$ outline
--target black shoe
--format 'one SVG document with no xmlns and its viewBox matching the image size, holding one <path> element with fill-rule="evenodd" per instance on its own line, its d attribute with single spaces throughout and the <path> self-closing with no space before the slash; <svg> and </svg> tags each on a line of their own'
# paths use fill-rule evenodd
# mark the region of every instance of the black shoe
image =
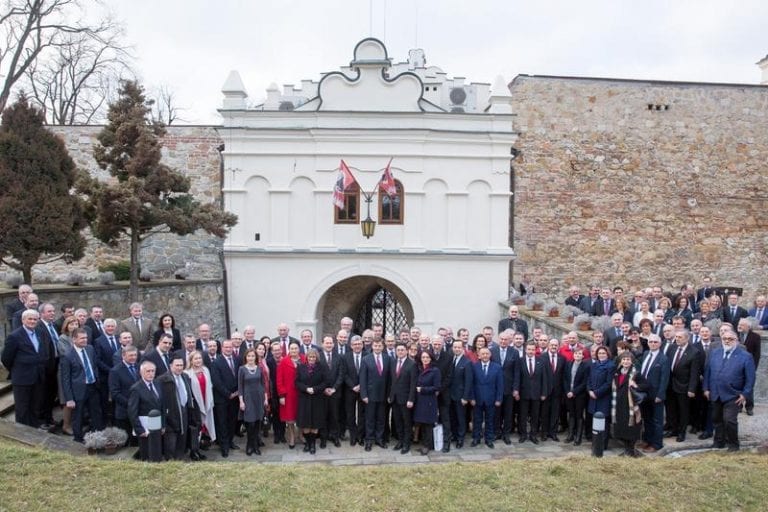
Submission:
<svg viewBox="0 0 768 512">
<path fill-rule="evenodd" d="M 387 443 L 382 441 L 383 442 L 376 442 L 376 445 L 383 449 L 387 449 L 388 447 Z"/>
<path fill-rule="evenodd" d="M 333 444 L 335 447 L 339 447 L 341 446 L 341 442 L 340 442 L 339 438 L 334 438 L 333 440 Z"/>
<path fill-rule="evenodd" d="M 295 448 L 295 444 L 289 444 L 288 447 L 289 449 L 293 450 Z"/>
<path fill-rule="evenodd" d="M 710 448 L 715 449 L 721 449 L 725 448 L 725 444 L 716 443 L 716 442 L 711 445 L 710 444 Z"/>
<path fill-rule="evenodd" d="M 394 446 L 393 451 L 401 450 L 403 447 L 403 443 L 399 442 Z"/>
<path fill-rule="evenodd" d="M 444 444 L 444 445 L 441 451 L 443 453 L 449 453 L 450 451 L 450 444 L 448 443 L 449 444 Z"/>
<path fill-rule="evenodd" d="M 254 452 L 253 448 L 251 446 L 247 446 L 246 450 L 246 454 L 247 456 L 251 456 Z"/>
<path fill-rule="evenodd" d="M 530 439 L 532 443 L 537 444 L 539 444 L 539 441 L 537 437 L 538 436 L 532 435 L 528 438 Z"/>
<path fill-rule="evenodd" d="M 518 441 L 521 445 L 523 443 L 528 439 L 524 436 L 521 436 Z"/>
<path fill-rule="evenodd" d="M 320 447 L 321 449 L 325 449 L 326 447 L 326 441 L 325 439 L 321 439 L 320 442 Z"/>
<path fill-rule="evenodd" d="M 304 443 L 303 452 L 309 452 L 310 450 L 310 443 L 308 440 Z"/>
<path fill-rule="evenodd" d="M 738 445 L 730 445 L 727 447 L 727 451 L 730 452 L 736 452 L 740 449 Z"/>
<path fill-rule="evenodd" d="M 463 440 L 460 440 L 456 442 L 456 448 L 459 449 L 463 448 L 464 442 Z"/>
<path fill-rule="evenodd" d="M 685 434 L 679 434 L 676 438 L 676 442 L 684 442 L 686 437 Z"/>
<path fill-rule="evenodd" d="M 230 451 L 226 449 L 222 449 L 221 452 L 222 457 L 224 458 L 228 458 L 229 452 Z"/>
<path fill-rule="evenodd" d="M 556 442 L 559 442 L 559 438 L 558 438 L 557 434 L 553 434 L 549 436 L 549 438 Z"/>
<path fill-rule="evenodd" d="M 713 434 L 705 431 L 700 434 L 699 433 L 698 439 L 703 440 L 705 440 L 713 437 Z"/>
<path fill-rule="evenodd" d="M 204 461 L 207 460 L 207 456 L 203 454 L 198 451 L 196 453 L 200 461 Z"/>
<path fill-rule="evenodd" d="M 133 459 L 136 460 L 141 460 L 141 457 L 140 452 L 138 449 L 132 456 Z"/>
<path fill-rule="evenodd" d="M 571 434 L 570 434 L 565 438 L 564 442 L 567 443 L 572 443 L 574 440 L 574 436 Z"/>
<path fill-rule="evenodd" d="M 424 456 L 428 455 L 428 454 L 430 450 L 427 448 L 421 448 L 419 452 L 420 454 L 420 455 Z"/>
<path fill-rule="evenodd" d="M 508 435 L 504 435 L 503 437 L 503 441 L 505 445 L 511 445 L 512 443 L 510 438 Z"/>
<path fill-rule="evenodd" d="M 372 449 L 372 443 L 366 440 L 364 450 L 370 452 Z"/>
<path fill-rule="evenodd" d="M 754 414 L 753 408 L 752 410 L 751 408 L 746 410 L 746 414 L 749 416 L 753 416 Z M 738 446 L 737 449 L 738 451 Z"/>
<path fill-rule="evenodd" d="M 357 443 L 357 441 L 353 438 L 351 438 L 350 441 L 350 446 L 354 447 Z"/>
<path fill-rule="evenodd" d="M 257 447 L 253 449 L 253 453 L 260 456 L 261 454 L 261 452 L 259 448 Z"/>
<path fill-rule="evenodd" d="M 669 430 L 663 433 L 663 437 L 676 437 L 677 434 L 673 431 Z"/>
<path fill-rule="evenodd" d="M 494 443 L 491 441 L 486 441 L 486 446 L 490 449 L 494 449 Z"/>
<path fill-rule="evenodd" d="M 191 452 L 190 453 L 190 460 L 193 461 L 199 461 L 201 460 L 197 452 L 193 451 Z"/>
<path fill-rule="evenodd" d="M 479 440 L 473 439 L 471 443 L 471 447 L 475 447 L 479 446 L 480 442 Z"/>
<path fill-rule="evenodd" d="M 400 451 L 401 454 L 408 454 L 410 451 L 410 446 L 404 446 Z"/>
<path fill-rule="evenodd" d="M 234 443 L 230 443 L 230 449 L 237 450 L 241 449 L 240 448 L 239 446 Z"/>
</svg>

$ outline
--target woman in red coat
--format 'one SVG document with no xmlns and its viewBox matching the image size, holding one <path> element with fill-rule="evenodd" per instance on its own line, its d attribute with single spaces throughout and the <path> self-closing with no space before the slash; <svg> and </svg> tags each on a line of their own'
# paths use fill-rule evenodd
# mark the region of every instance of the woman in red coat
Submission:
<svg viewBox="0 0 768 512">
<path fill-rule="evenodd" d="M 276 385 L 279 398 L 279 410 L 280 420 L 286 423 L 286 439 L 290 449 L 294 448 L 296 440 L 296 420 L 297 416 L 299 395 L 295 385 L 296 375 L 298 365 L 304 362 L 304 356 L 300 354 L 300 349 L 298 343 L 290 343 L 288 351 L 288 357 L 284 357 L 280 362 L 277 368 L 276 379 Z"/>
</svg>

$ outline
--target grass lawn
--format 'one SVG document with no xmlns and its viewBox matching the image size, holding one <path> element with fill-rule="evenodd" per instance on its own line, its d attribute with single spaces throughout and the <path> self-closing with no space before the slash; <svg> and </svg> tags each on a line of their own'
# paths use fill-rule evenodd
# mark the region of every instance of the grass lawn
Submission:
<svg viewBox="0 0 768 512">
<path fill-rule="evenodd" d="M 463 463 L 402 466 L 334 467 L 323 465 L 266 466 L 255 463 L 175 463 L 151 464 L 128 461 L 111 461 L 93 457 L 75 457 L 23 446 L 6 440 L 0 440 L 3 475 L 0 487 L 0 510 L 28 511 L 41 510 L 74 511 L 105 510 L 158 511 L 162 510 L 217 511 L 248 510 L 353 511 L 498 511 L 521 510 L 627 511 L 718 510 L 768 510 L 768 457 L 749 454 L 710 454 L 679 459 L 576 458 L 540 461 L 512 460 L 473 464 Z"/>
</svg>

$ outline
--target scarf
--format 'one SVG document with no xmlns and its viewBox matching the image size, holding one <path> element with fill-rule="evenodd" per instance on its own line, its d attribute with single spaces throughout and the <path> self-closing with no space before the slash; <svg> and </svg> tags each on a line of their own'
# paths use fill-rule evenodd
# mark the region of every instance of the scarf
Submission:
<svg viewBox="0 0 768 512">
<path fill-rule="evenodd" d="M 637 370 L 635 366 L 631 366 L 625 377 L 627 380 L 626 391 L 629 414 L 628 415 L 628 426 L 631 427 L 640 424 L 642 418 L 639 405 L 635 405 L 633 397 L 630 389 L 630 385 L 634 380 Z M 616 413 L 616 406 L 618 399 L 618 383 L 621 372 L 619 368 L 612 382 L 612 390 L 611 413 L 612 420 L 614 424 L 618 424 L 618 420 Z"/>
</svg>

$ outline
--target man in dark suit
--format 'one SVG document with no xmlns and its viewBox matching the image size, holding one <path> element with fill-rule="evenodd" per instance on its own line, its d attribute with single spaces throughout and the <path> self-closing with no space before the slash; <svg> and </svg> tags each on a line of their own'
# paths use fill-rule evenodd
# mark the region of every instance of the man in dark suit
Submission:
<svg viewBox="0 0 768 512">
<path fill-rule="evenodd" d="M 155 379 L 161 390 L 161 410 L 164 428 L 163 439 L 163 452 L 166 460 L 180 460 L 184 458 L 188 439 L 189 425 L 195 426 L 200 420 L 199 408 L 196 407 L 191 388 L 190 378 L 184 371 L 184 362 L 180 356 L 171 360 L 170 371 Z"/>
<path fill-rule="evenodd" d="M 520 434 L 519 441 L 521 443 L 528 439 L 535 444 L 539 443 L 537 436 L 539 428 L 539 417 L 541 403 L 545 400 L 548 387 L 547 374 L 542 360 L 536 356 L 536 343 L 529 342 L 526 346 L 526 354 L 520 362 L 520 385 L 516 397 L 520 402 L 520 415 L 518 429 Z M 530 420 L 530 435 L 527 427 Z"/>
<path fill-rule="evenodd" d="M 518 389 L 519 383 L 519 352 L 510 346 L 515 332 L 510 329 L 506 329 L 498 334 L 499 345 L 491 348 L 491 360 L 501 366 L 504 385 L 501 406 L 494 412 L 495 420 L 495 439 L 501 439 L 507 445 L 511 444 L 510 438 L 513 428 L 514 390 Z"/>
<path fill-rule="evenodd" d="M 136 364 L 138 359 L 138 349 L 132 345 L 121 349 L 121 361 L 113 366 L 110 370 L 108 380 L 109 386 L 109 390 L 114 406 L 114 420 L 115 426 L 124 430 L 129 436 L 129 444 L 136 442 L 132 432 L 128 414 L 128 402 L 131 388 L 139 379 L 139 372 Z"/>
<path fill-rule="evenodd" d="M 314 343 L 313 339 L 313 335 L 312 331 L 308 329 L 303 329 L 300 334 L 300 353 L 305 355 L 312 349 L 317 350 L 319 354 L 322 350 L 322 348 Z"/>
<path fill-rule="evenodd" d="M 216 425 L 216 431 L 221 451 L 223 457 L 228 457 L 230 449 L 240 449 L 233 443 L 239 408 L 239 400 L 237 376 L 240 364 L 232 355 L 232 344 L 230 340 L 225 340 L 221 345 L 221 357 L 217 357 L 210 368 L 211 377 L 214 393 L 214 414 Z"/>
<path fill-rule="evenodd" d="M 494 417 L 496 408 L 501 406 L 503 398 L 504 380 L 501 366 L 491 360 L 491 350 L 484 346 L 478 353 L 479 361 L 473 365 L 473 380 L 474 384 L 471 403 L 474 409 L 473 416 L 473 430 L 471 447 L 480 445 L 481 435 L 484 439 L 487 447 L 494 449 L 495 427 Z"/>
<path fill-rule="evenodd" d="M 27 297 L 30 293 L 34 293 L 32 287 L 26 284 L 21 284 L 18 289 L 18 297 L 5 305 L 6 319 L 8 323 L 8 329 L 13 330 L 11 323 L 13 318 L 17 312 L 26 309 L 24 305 Z"/>
<path fill-rule="evenodd" d="M 346 417 L 346 426 L 350 436 L 350 446 L 355 446 L 358 442 L 362 444 L 365 434 L 364 430 L 365 416 L 364 404 L 361 398 L 360 393 L 359 373 L 362 364 L 363 352 L 363 343 L 362 338 L 358 337 L 350 341 L 350 350 L 346 351 L 344 358 L 344 378 L 345 384 L 343 388 L 344 402 L 344 409 Z"/>
<path fill-rule="evenodd" d="M 563 395 L 563 374 L 566 364 L 566 360 L 563 356 L 559 354 L 559 341 L 556 339 L 550 339 L 547 353 L 542 356 L 547 381 L 546 398 L 542 403 L 541 416 L 541 423 L 542 440 L 550 439 L 554 441 L 559 442 L 557 434 L 560 417 L 560 408 Z"/>
<path fill-rule="evenodd" d="M 102 413 L 107 421 L 114 416 L 114 400 L 111 407 L 109 401 L 109 374 L 115 363 L 115 355 L 120 353 L 120 343 L 117 337 L 117 324 L 116 320 L 110 318 L 102 321 L 103 334 L 94 340 L 94 348 L 96 356 L 96 366 L 98 367 L 99 375 L 98 383 Z"/>
<path fill-rule="evenodd" d="M 96 356 L 92 346 L 88 345 L 88 339 L 86 331 L 82 328 L 77 328 L 73 334 L 73 342 L 74 346 L 60 361 L 62 392 L 66 407 L 72 410 L 72 424 L 74 441 L 80 443 L 84 442 L 82 425 L 85 409 L 89 411 L 92 430 L 100 430 L 104 428 L 100 406 L 100 399 L 97 386 L 98 374 L 97 369 L 94 363 Z"/>
<path fill-rule="evenodd" d="M 85 325 L 90 328 L 95 338 L 99 337 L 106 334 L 106 331 L 104 325 L 103 312 L 103 308 L 99 305 L 92 305 L 91 310 L 89 318 L 86 320 Z"/>
<path fill-rule="evenodd" d="M 704 377 L 702 373 L 696 399 L 697 405 L 697 417 L 694 423 L 701 432 L 697 438 L 704 440 L 712 437 L 714 429 L 712 419 L 712 403 L 704 396 L 703 389 L 703 383 Z M 704 359 L 702 368 L 705 369 L 710 356 L 716 349 L 721 348 L 720 342 L 713 339 L 711 331 L 709 327 L 703 326 L 700 331 L 700 340 L 699 344 L 704 355 Z"/>
<path fill-rule="evenodd" d="M 161 336 L 155 349 L 144 353 L 141 361 L 150 361 L 154 363 L 156 367 L 156 378 L 161 376 L 170 369 L 170 353 L 173 342 L 172 334 L 164 333 Z"/>
<path fill-rule="evenodd" d="M 390 359 L 383 354 L 383 341 L 375 339 L 372 343 L 372 352 L 362 358 L 359 376 L 360 394 L 365 406 L 365 451 L 371 451 L 373 442 L 382 448 L 387 448 L 384 439 L 385 405 L 388 395 L 388 391 L 390 368 Z"/>
<path fill-rule="evenodd" d="M 162 407 L 159 388 L 154 384 L 155 370 L 155 366 L 153 362 L 149 361 L 143 361 L 140 366 L 140 371 L 141 379 L 134 383 L 129 392 L 128 407 L 127 411 L 130 422 L 139 440 L 139 456 L 140 460 L 148 460 L 149 456 L 149 432 L 144 427 L 141 422 L 141 417 L 147 417 L 152 410 L 160 412 Z"/>
<path fill-rule="evenodd" d="M 85 324 L 88 318 L 88 311 L 82 308 L 80 308 L 75 310 L 74 315 L 78 320 L 80 328 L 85 330 L 88 337 L 88 344 L 92 346 L 96 337 L 98 337 L 90 327 Z"/>
<path fill-rule="evenodd" d="M 290 329 L 286 323 L 280 323 L 277 328 L 278 334 L 279 335 L 271 339 L 272 342 L 280 342 L 281 348 L 285 357 L 288 353 L 288 346 L 293 342 L 300 343 L 296 338 L 289 335 Z"/>
<path fill-rule="evenodd" d="M 39 299 L 36 293 L 30 293 L 26 296 L 26 300 L 24 304 L 24 308 L 17 311 L 14 315 L 11 320 L 11 327 L 13 331 L 23 326 L 22 318 L 21 318 L 24 311 L 31 309 L 38 310 L 39 306 Z"/>
<path fill-rule="evenodd" d="M 210 370 L 217 359 L 221 357 L 218 352 L 219 348 L 219 343 L 215 340 L 209 340 L 207 343 L 207 350 L 203 352 L 203 361 L 205 366 Z"/>
<path fill-rule="evenodd" d="M 453 355 L 453 366 L 449 390 L 451 402 L 451 430 L 454 434 L 457 449 L 462 448 L 467 429 L 467 406 L 473 397 L 474 375 L 472 363 L 465 355 L 464 342 L 460 338 L 454 340 L 451 348 Z"/>
<path fill-rule="evenodd" d="M 702 281 L 702 286 L 697 290 L 696 295 L 696 303 L 698 304 L 703 300 L 710 297 L 714 291 L 714 287 L 710 276 L 705 276 Z"/>
<path fill-rule="evenodd" d="M 508 317 L 499 321 L 498 328 L 498 332 L 500 333 L 507 329 L 511 329 L 515 332 L 519 332 L 523 334 L 524 340 L 527 341 L 529 336 L 527 322 L 519 317 L 519 310 L 517 305 L 510 305 L 508 312 Z"/>
<path fill-rule="evenodd" d="M 727 447 L 729 451 L 739 451 L 738 426 L 738 409 L 752 396 L 755 380 L 755 370 L 753 358 L 738 346 L 736 333 L 729 331 L 722 336 L 722 348 L 712 352 L 705 369 L 703 387 L 705 395 L 713 404 L 713 419 L 715 430 L 713 447 L 718 448 Z"/>
<path fill-rule="evenodd" d="M 185 369 L 188 364 L 189 358 L 193 353 L 197 351 L 196 346 L 196 340 L 193 334 L 185 334 L 183 341 L 182 348 L 176 351 L 172 354 L 172 358 L 181 357 L 185 362 Z M 241 349 L 244 358 L 245 351 L 247 351 L 245 343 L 244 343 Z M 243 361 L 243 358 L 241 358 L 241 365 Z M 269 347 L 266 348 L 269 350 Z"/>
<path fill-rule="evenodd" d="M 329 439 L 336 447 L 340 447 L 340 406 L 342 398 L 342 392 L 341 388 L 344 377 L 344 364 L 341 356 L 334 351 L 334 338 L 329 335 L 323 338 L 322 347 L 318 359 L 318 364 L 324 367 L 329 379 L 327 387 L 323 390 L 326 400 L 326 416 L 325 427 L 320 430 L 320 448 L 324 450 Z"/>
<path fill-rule="evenodd" d="M 663 427 L 664 401 L 670 376 L 670 362 L 660 349 L 661 341 L 657 335 L 650 335 L 648 340 L 649 350 L 645 353 L 640 366 L 642 375 L 647 381 L 649 388 L 646 399 L 641 405 L 641 411 L 645 427 L 643 431 L 641 446 L 644 452 L 654 453 L 663 447 Z"/>
<path fill-rule="evenodd" d="M 41 424 L 41 428 L 50 430 L 55 422 L 53 420 L 53 412 L 58 396 L 58 377 L 60 358 L 58 343 L 59 339 L 59 335 L 54 326 L 56 310 L 52 303 L 44 303 L 39 308 L 40 316 L 40 320 L 37 325 L 36 332 L 39 340 L 46 345 L 48 356 L 45 371 L 45 380 L 43 402 L 39 418 Z"/>
<path fill-rule="evenodd" d="M 768 308 L 766 302 L 766 297 L 763 295 L 758 295 L 755 300 L 755 307 L 749 310 L 748 315 L 751 317 L 755 318 L 756 324 L 756 328 L 766 330 L 768 330 Z"/>
<path fill-rule="evenodd" d="M 684 330 L 679 330 L 675 334 L 676 349 L 672 355 L 670 384 L 667 399 L 669 403 L 669 415 L 668 419 L 669 431 L 665 433 L 666 437 L 676 436 L 677 443 L 685 441 L 686 433 L 690 418 L 690 408 L 692 399 L 695 398 L 696 391 L 699 384 L 704 355 L 697 345 L 689 343 L 689 333 Z"/>
<path fill-rule="evenodd" d="M 615 302 L 612 297 L 610 289 L 606 288 L 601 289 L 600 297 L 595 302 L 591 314 L 594 316 L 606 316 L 613 315 L 616 311 Z"/>
<path fill-rule="evenodd" d="M 735 292 L 728 295 L 728 304 L 723 307 L 723 321 L 731 324 L 736 331 L 740 319 L 749 317 L 746 309 L 738 305 L 738 296 Z"/>
<path fill-rule="evenodd" d="M 615 313 L 611 315 L 611 326 L 603 332 L 604 338 L 604 344 L 610 349 L 612 354 L 616 354 L 616 344 L 620 341 L 624 339 L 624 334 L 622 330 L 623 316 L 619 313 Z"/>
<path fill-rule="evenodd" d="M 584 304 L 584 299 L 587 297 L 581 294 L 578 286 L 571 286 L 569 289 L 569 295 L 565 300 L 565 304 L 583 310 Z"/>
<path fill-rule="evenodd" d="M 221 353 L 221 342 L 212 338 L 212 331 L 210 325 L 206 323 L 201 323 L 197 329 L 198 337 L 196 341 L 196 349 L 204 353 L 209 349 L 210 345 L 209 341 L 214 341 L 216 344 L 216 353 L 219 354 Z"/>
<path fill-rule="evenodd" d="M 441 378 L 441 384 L 439 393 L 437 399 L 438 403 L 439 421 L 443 426 L 443 445 L 442 452 L 447 454 L 450 450 L 450 443 L 452 438 L 450 420 L 450 397 L 449 390 L 453 367 L 453 358 L 444 351 L 444 338 L 438 334 L 434 334 L 431 339 L 431 350 L 433 358 L 432 365 L 440 370 Z"/>
<path fill-rule="evenodd" d="M 45 370 L 49 357 L 48 348 L 36 333 L 36 329 L 40 316 L 37 310 L 25 310 L 21 316 L 22 327 L 12 331 L 5 341 L 1 358 L 3 364 L 10 373 L 13 390 L 15 413 L 15 422 L 38 428 L 43 405 L 45 385 Z"/>
<path fill-rule="evenodd" d="M 398 441 L 394 448 L 404 454 L 408 453 L 411 449 L 412 423 L 412 410 L 415 402 L 416 390 L 417 369 L 414 361 L 407 357 L 407 347 L 401 343 L 396 345 L 396 357 L 391 366 L 390 375 L 390 388 L 389 401 L 392 405 L 392 412 L 398 437 Z"/>
<path fill-rule="evenodd" d="M 761 355 L 761 339 L 759 335 L 752 331 L 752 324 L 747 318 L 743 318 L 738 321 L 737 329 L 738 337 L 741 345 L 750 355 L 753 359 L 755 370 L 757 369 Z M 754 404 L 753 395 L 747 396 L 745 405 L 746 413 L 751 417 L 754 413 Z"/>
</svg>

